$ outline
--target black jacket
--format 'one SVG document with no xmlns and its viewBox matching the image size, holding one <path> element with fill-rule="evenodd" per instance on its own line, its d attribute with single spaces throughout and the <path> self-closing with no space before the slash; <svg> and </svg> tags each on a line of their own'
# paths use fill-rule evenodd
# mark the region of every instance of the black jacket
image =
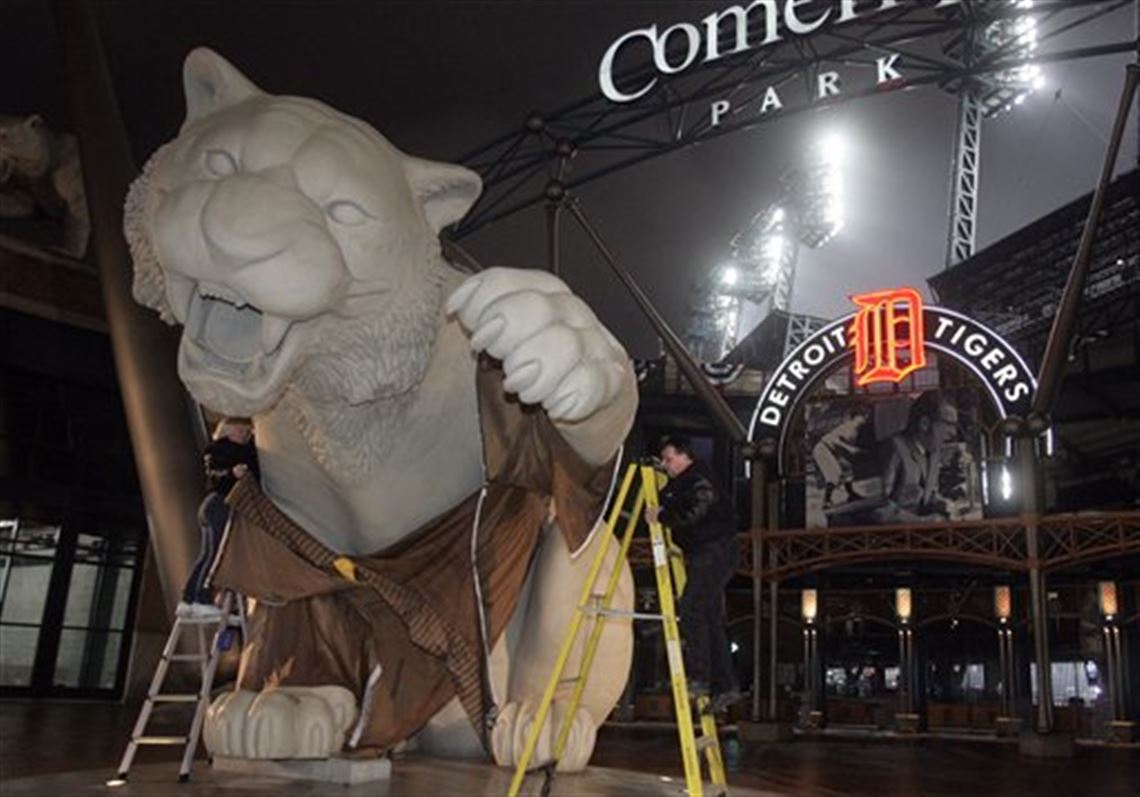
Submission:
<svg viewBox="0 0 1140 797">
<path fill-rule="evenodd" d="M 233 474 L 233 468 L 240 463 L 246 465 L 255 479 L 259 479 L 259 471 L 256 447 L 254 443 L 240 444 L 223 437 L 213 441 L 208 445 L 204 454 L 204 463 L 206 472 L 207 492 L 219 492 L 223 496 L 227 495 L 236 483 L 237 479 Z"/>
<path fill-rule="evenodd" d="M 734 531 L 731 515 L 720 491 L 710 476 L 694 463 L 678 476 L 667 483 L 660 493 L 661 511 L 659 521 L 672 529 L 674 541 L 688 554 L 706 546 L 732 539 Z"/>
</svg>

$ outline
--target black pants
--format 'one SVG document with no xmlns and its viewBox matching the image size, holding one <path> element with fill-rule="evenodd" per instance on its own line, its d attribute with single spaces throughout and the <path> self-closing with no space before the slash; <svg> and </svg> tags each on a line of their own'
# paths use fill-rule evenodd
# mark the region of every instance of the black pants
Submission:
<svg viewBox="0 0 1140 797">
<path fill-rule="evenodd" d="M 198 512 L 198 521 L 201 533 L 201 541 L 200 552 L 185 586 L 182 597 L 183 602 L 206 604 L 213 602 L 213 592 L 205 587 L 205 583 L 214 563 L 229 516 L 229 509 L 225 502 L 224 496 L 217 492 L 210 492 L 200 504 Z"/>
<path fill-rule="evenodd" d="M 691 681 L 701 681 L 709 685 L 713 695 L 736 690 L 738 685 L 733 666 L 726 631 L 725 590 L 736 568 L 738 554 L 735 540 L 730 537 L 718 542 L 707 544 L 685 555 L 686 585 L 679 602 L 678 610 L 684 647 L 686 673 Z"/>
</svg>

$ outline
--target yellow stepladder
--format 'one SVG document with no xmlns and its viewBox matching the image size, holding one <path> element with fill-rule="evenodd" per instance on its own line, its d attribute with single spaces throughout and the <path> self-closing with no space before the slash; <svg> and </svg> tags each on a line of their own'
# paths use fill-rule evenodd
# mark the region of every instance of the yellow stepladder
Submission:
<svg viewBox="0 0 1140 797">
<path fill-rule="evenodd" d="M 665 527 L 658 523 L 648 524 L 661 613 L 653 614 L 611 609 L 611 602 L 644 507 L 658 507 L 659 488 L 665 479 L 651 465 L 631 463 L 627 469 L 607 519 L 605 534 L 586 577 L 578 604 L 537 711 L 509 788 L 508 797 L 518 797 L 559 684 L 564 683 L 563 674 L 586 615 L 596 618 L 585 646 L 569 704 L 551 752 L 552 762 L 535 769 L 545 771 L 547 780 L 543 790 L 545 795 L 568 739 L 572 722 L 580 703 L 606 619 L 610 617 L 658 620 L 663 626 L 687 792 L 691 797 L 703 797 L 706 787 L 701 774 L 700 755 L 704 752 L 708 765 L 713 794 L 727 795 L 725 772 L 714 716 L 709 710 L 709 697 L 699 696 L 696 707 L 700 718 L 702 736 L 695 736 L 676 613 L 675 594 L 679 594 L 684 584 L 683 562 Z M 634 482 L 639 475 L 641 484 L 636 493 L 622 533 L 618 555 L 602 593 L 595 593 L 594 588 Z"/>
</svg>

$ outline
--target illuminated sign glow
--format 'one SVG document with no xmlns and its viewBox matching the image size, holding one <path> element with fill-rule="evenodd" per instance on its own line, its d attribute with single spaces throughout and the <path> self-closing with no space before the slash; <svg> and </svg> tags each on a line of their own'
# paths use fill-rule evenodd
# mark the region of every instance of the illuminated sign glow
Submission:
<svg viewBox="0 0 1140 797">
<path fill-rule="evenodd" d="M 790 353 L 769 377 L 755 409 L 750 428 L 750 440 L 759 443 L 769 440 L 782 452 L 789 418 L 817 380 L 843 363 L 853 361 L 857 384 L 864 385 L 876 381 L 899 381 L 925 365 L 927 348 L 948 356 L 967 367 L 984 385 L 1000 417 L 1028 417 L 1036 381 L 1028 366 L 1013 347 L 987 326 L 949 309 L 924 305 L 912 288 L 869 293 L 852 298 L 861 309 L 828 324 Z"/>
<path fill-rule="evenodd" d="M 852 301 L 860 308 L 850 330 L 855 356 L 854 369 L 858 387 L 877 382 L 898 382 L 926 365 L 922 297 L 912 287 L 851 296 Z"/>
</svg>

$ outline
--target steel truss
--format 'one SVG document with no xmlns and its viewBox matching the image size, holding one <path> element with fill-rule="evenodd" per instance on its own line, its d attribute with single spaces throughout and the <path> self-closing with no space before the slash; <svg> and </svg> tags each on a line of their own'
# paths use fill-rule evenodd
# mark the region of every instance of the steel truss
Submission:
<svg viewBox="0 0 1140 797">
<path fill-rule="evenodd" d="M 648 64 L 617 75 L 622 85 L 642 85 L 654 76 L 659 80 L 654 90 L 633 102 L 617 104 L 597 93 L 546 115 L 530 115 L 519 128 L 467 154 L 460 160 L 483 176 L 485 193 L 453 233 L 457 239 L 483 226 L 544 201 L 552 181 L 560 188 L 575 188 L 653 158 L 820 107 L 908 88 L 933 85 L 957 94 L 967 90 L 973 79 L 1025 66 L 1027 62 L 1014 57 L 1016 42 L 994 49 L 967 63 L 935 46 L 956 36 L 973 35 L 976 25 L 1026 13 L 1012 4 L 998 11 L 987 10 L 981 23 L 976 12 L 986 0 L 969 0 L 942 10 L 916 0 L 878 14 L 818 31 L 809 38 L 785 38 L 778 43 L 706 63 L 673 75 L 656 74 Z M 1038 64 L 1135 51 L 1135 42 L 1130 40 L 1093 47 L 1046 52 L 1049 41 L 1129 4 L 1134 0 L 1052 0 L 1034 5 L 1040 50 L 1031 60 Z M 902 79 L 880 84 L 854 87 L 821 102 L 812 98 L 819 73 L 833 68 L 871 74 L 871 84 L 878 73 L 877 59 L 897 55 Z M 805 98 L 778 111 L 760 112 L 769 85 L 783 93 L 802 87 Z M 716 127 L 711 124 L 710 104 L 727 99 L 732 106 Z"/>
<path fill-rule="evenodd" d="M 761 542 L 767 555 L 760 574 L 764 580 L 776 580 L 837 566 L 903 560 L 934 560 L 1013 571 L 1027 571 L 1036 564 L 1043 573 L 1060 570 L 1077 564 L 1140 553 L 1140 511 L 1044 515 L 1037 524 L 1039 559 L 1035 562 L 1029 554 L 1026 526 L 1020 518 L 883 526 L 767 531 L 761 532 Z M 750 577 L 756 565 L 751 534 L 737 536 L 741 554 L 739 572 Z M 631 567 L 645 567 L 654 565 L 647 539 L 639 538 L 633 544 L 630 554 Z"/>
<path fill-rule="evenodd" d="M 959 96 L 959 111 L 955 150 L 955 162 L 950 209 L 951 215 L 946 266 L 950 267 L 971 257 L 975 253 L 981 145 L 982 109 L 980 100 L 975 90 L 968 88 Z"/>
</svg>

